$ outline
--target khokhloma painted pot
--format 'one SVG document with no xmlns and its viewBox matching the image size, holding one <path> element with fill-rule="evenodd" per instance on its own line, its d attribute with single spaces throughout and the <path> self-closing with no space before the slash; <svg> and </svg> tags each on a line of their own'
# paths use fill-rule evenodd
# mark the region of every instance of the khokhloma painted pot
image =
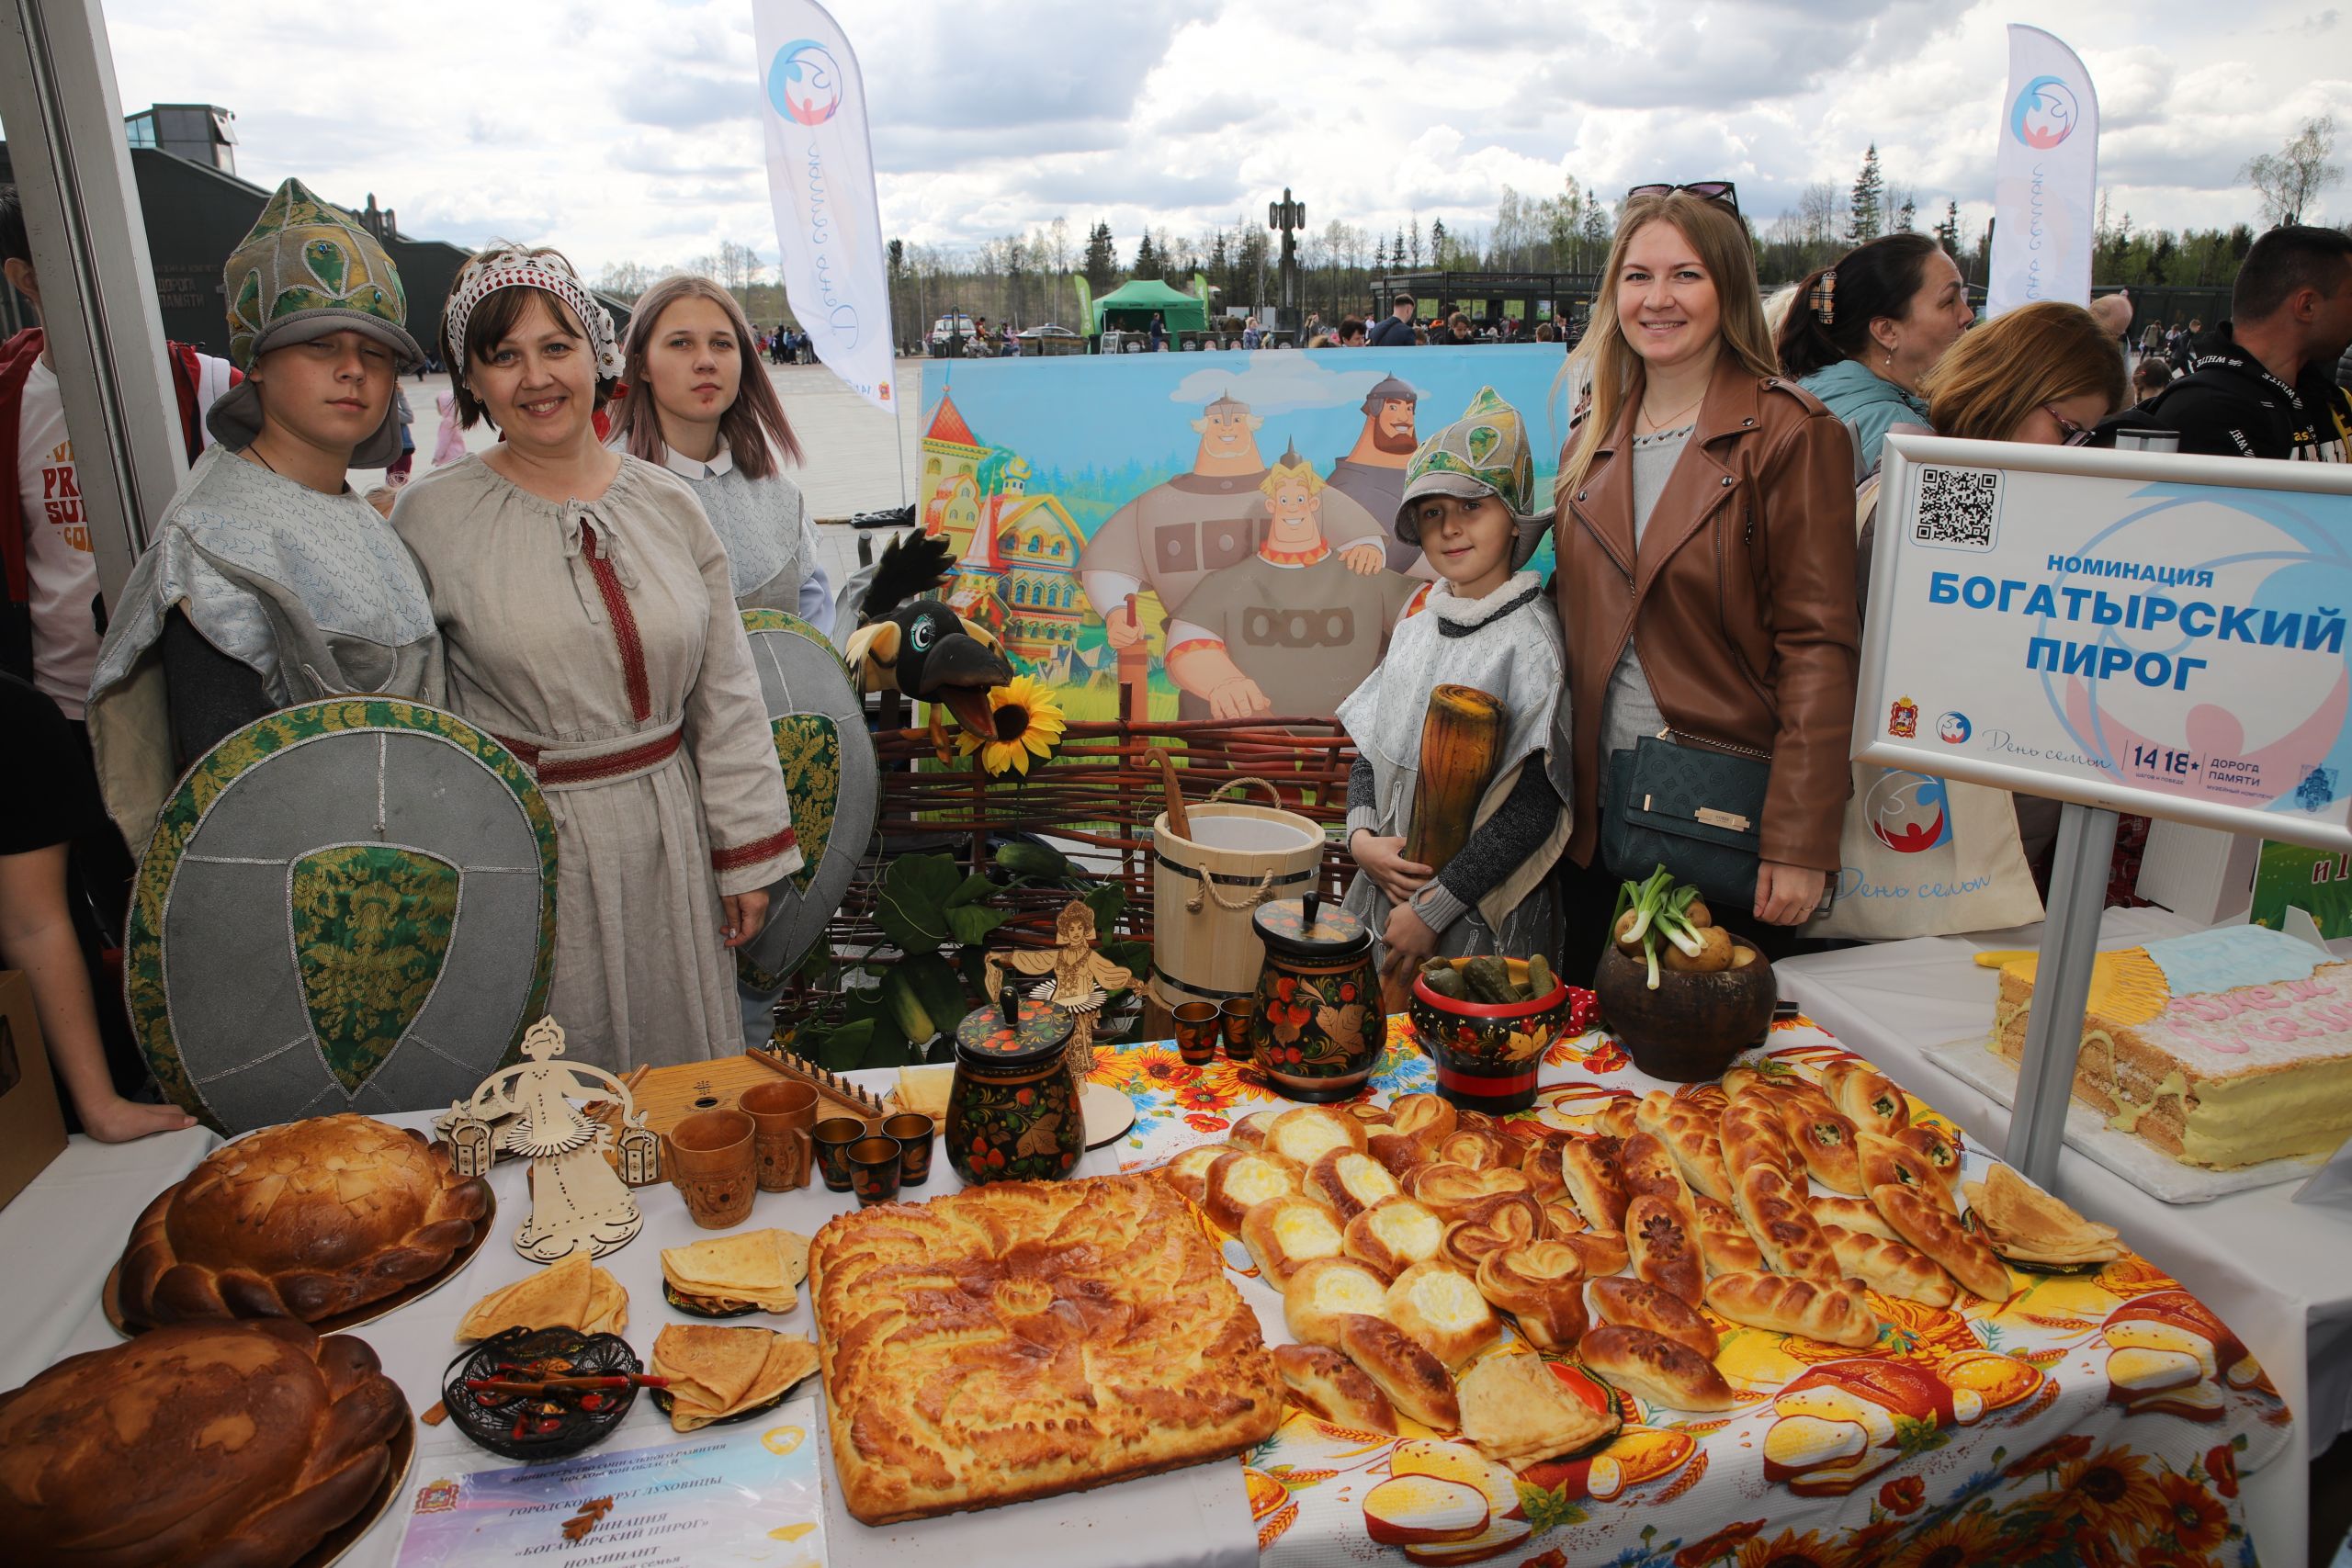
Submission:
<svg viewBox="0 0 2352 1568">
<path fill-rule="evenodd" d="M 1019 998 L 1007 985 L 998 1004 L 976 1010 L 963 1020 L 957 1032 L 956 1063 L 945 1119 L 944 1145 L 951 1165 L 967 1186 L 1006 1180 L 1057 1180 L 1069 1176 L 1084 1152 L 1084 1117 L 1066 1047 L 1071 1030 L 1070 1016 L 1047 1001 Z"/>
<path fill-rule="evenodd" d="M 1438 1093 L 1458 1107 L 1501 1114 L 1530 1108 L 1534 1100 L 1538 1070 L 1543 1057 L 1569 1019 L 1572 1009 L 1571 987 L 1560 981 L 1547 995 L 1522 1003 L 1490 1004 L 1451 998 L 1430 988 L 1423 976 L 1416 975 L 1408 1013 L 1422 1043 L 1435 1064 Z M 1522 959 L 1505 959 L 1512 981 L 1524 985 L 1527 966 Z"/>
</svg>

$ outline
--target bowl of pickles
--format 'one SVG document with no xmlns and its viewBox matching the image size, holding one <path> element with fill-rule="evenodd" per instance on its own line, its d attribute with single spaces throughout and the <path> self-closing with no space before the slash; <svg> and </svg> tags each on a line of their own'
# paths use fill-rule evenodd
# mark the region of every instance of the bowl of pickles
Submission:
<svg viewBox="0 0 2352 1568">
<path fill-rule="evenodd" d="M 1526 960 L 1489 956 L 1429 959 L 1415 978 L 1407 1012 L 1418 1036 L 1435 1065 L 1438 1092 L 1458 1107 L 1498 1114 L 1527 1109 L 1533 1104 L 1539 1063 L 1568 1021 L 1572 1010 L 1571 991 L 1540 954 Z"/>
</svg>

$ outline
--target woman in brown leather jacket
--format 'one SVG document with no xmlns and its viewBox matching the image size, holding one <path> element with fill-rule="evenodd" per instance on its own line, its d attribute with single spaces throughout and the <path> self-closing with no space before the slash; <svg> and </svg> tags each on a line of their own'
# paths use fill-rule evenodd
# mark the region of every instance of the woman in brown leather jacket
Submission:
<svg viewBox="0 0 2352 1568">
<path fill-rule="evenodd" d="M 1590 330 L 1566 373 L 1591 387 L 1562 457 L 1556 491 L 1557 593 L 1569 668 L 1576 821 L 1566 857 L 1567 972 L 1578 973 L 1598 955 L 1617 885 L 1596 854 L 1608 756 L 1665 728 L 1678 743 L 1770 760 L 1771 771 L 1760 829 L 1761 867 L 1752 911 L 1716 911 L 1769 928 L 1797 928 L 1813 914 L 1838 866 L 1858 666 L 1851 441 L 1819 401 L 1778 374 L 1747 232 L 1728 185 L 1687 188 L 1642 187 L 1626 199 Z M 1786 949 L 1790 932 L 1749 929 L 1768 952 Z"/>
</svg>

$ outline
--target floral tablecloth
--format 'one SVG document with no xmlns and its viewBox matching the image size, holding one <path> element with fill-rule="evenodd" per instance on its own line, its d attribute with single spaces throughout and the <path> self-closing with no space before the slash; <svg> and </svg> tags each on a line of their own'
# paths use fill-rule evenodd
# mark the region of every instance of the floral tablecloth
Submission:
<svg viewBox="0 0 2352 1568">
<path fill-rule="evenodd" d="M 1401 1437 L 1351 1431 L 1294 1410 L 1274 1436 L 1244 1459 L 1245 1480 L 1267 1568 L 1363 1562 L 1630 1568 L 2030 1568 L 2080 1563 L 2152 1568 L 2254 1564 L 2237 1482 L 2286 1447 L 2292 1416 L 2257 1365 L 2215 1314 L 2135 1254 L 2091 1274 L 2073 1277 L 2013 1270 L 2010 1299 L 1939 1311 L 1871 1292 L 1884 1330 L 1867 1353 L 1710 1319 L 1724 1337 L 1720 1366 L 1740 1401 L 1734 1414 L 1690 1418 L 1619 1395 L 1623 1429 L 1600 1452 L 1509 1470 L 1464 1442 L 1400 1419 Z M 1123 1169 L 1154 1167 L 1193 1145 L 1224 1140 L 1235 1118 L 1280 1101 L 1247 1066 L 1189 1066 L 1164 1043 L 1101 1053 L 1093 1077 L 1127 1092 L 1138 1114 L 1118 1151 Z M 1486 1495 L 1489 1517 L 1477 1536 L 1410 1548 L 1381 1545 L 1367 1535 L 1363 1497 L 1384 1480 L 1419 1474 L 1466 1484 Z M 1595 1031 L 1555 1044 L 1544 1056 L 1535 1115 L 1550 1125 L 1578 1130 L 1609 1098 L 1672 1087 L 1640 1074 L 1615 1042 Z M 1434 1076 L 1406 1020 L 1393 1019 L 1373 1099 L 1431 1089 Z M 1806 1070 L 1848 1053 L 1802 1018 L 1776 1024 L 1767 1046 L 1752 1055 Z M 1273 1344 L 1287 1339 L 1279 1293 L 1261 1282 L 1238 1242 L 1227 1243 L 1226 1258 Z M 1555 1360 L 1553 1371 L 1588 1399 L 1609 1393 L 1570 1361 Z M 1982 1180 L 1991 1156 L 1967 1146 L 1967 1179 Z M 1913 1117 L 1961 1133 L 1914 1098 Z M 1510 1333 L 1492 1354 L 1532 1353 Z"/>
</svg>

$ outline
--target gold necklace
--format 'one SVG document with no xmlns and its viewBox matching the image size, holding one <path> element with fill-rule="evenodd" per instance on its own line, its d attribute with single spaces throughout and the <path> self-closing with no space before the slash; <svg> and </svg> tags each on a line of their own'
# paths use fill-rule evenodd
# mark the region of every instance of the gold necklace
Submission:
<svg viewBox="0 0 2352 1568">
<path fill-rule="evenodd" d="M 1654 434 L 1669 427 L 1668 420 L 1662 420 L 1651 415 L 1645 402 L 1641 412 L 1641 418 L 1648 423 L 1650 433 Z M 1701 395 L 1668 418 L 1678 420 L 1684 414 L 1690 413 L 1699 408 L 1704 400 L 1705 392 L 1702 391 Z"/>
</svg>

